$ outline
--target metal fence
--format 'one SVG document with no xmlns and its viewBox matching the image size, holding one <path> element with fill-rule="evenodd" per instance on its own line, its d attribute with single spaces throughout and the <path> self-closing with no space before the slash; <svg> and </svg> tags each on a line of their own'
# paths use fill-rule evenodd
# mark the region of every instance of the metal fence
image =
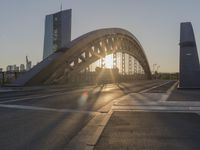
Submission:
<svg viewBox="0 0 200 150">
<path fill-rule="evenodd" d="M 115 73 L 111 75 L 105 73 L 100 76 L 98 75 L 101 73 L 93 72 L 86 72 L 84 73 L 80 73 L 73 77 L 67 82 L 70 83 L 92 83 L 90 84 L 99 83 L 111 83 L 127 81 L 134 80 L 140 80 L 145 79 L 145 78 L 144 74 L 124 75 L 116 73 Z M 20 76 L 26 72 L 0 72 L 0 85 L 5 85 L 11 83 L 15 80 Z"/>
</svg>

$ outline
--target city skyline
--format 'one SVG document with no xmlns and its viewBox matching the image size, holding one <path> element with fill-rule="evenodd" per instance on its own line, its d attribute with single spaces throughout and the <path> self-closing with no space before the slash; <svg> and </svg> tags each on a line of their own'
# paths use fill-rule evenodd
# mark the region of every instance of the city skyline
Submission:
<svg viewBox="0 0 200 150">
<path fill-rule="evenodd" d="M 180 22 L 191 21 L 194 27 L 195 35 L 196 35 L 197 47 L 200 40 L 200 22 L 198 16 L 200 12 L 198 8 L 200 2 L 193 0 L 189 2 L 185 0 L 178 0 L 165 2 L 161 2 L 157 0 L 150 1 L 144 0 L 140 1 L 136 0 L 132 1 L 128 0 L 122 2 L 118 1 L 102 1 L 95 2 L 88 0 L 81 2 L 80 0 L 72 1 L 62 1 L 62 9 L 72 9 L 72 40 L 82 35 L 83 34 L 97 29 L 109 27 L 117 27 L 125 29 L 129 31 L 136 36 L 143 46 L 151 68 L 152 69 L 153 64 L 159 64 L 161 72 L 178 72 L 179 40 Z M 14 64 L 20 64 L 24 62 L 24 57 L 28 55 L 35 65 L 42 60 L 44 33 L 44 27 L 45 15 L 59 11 L 60 7 L 59 1 L 51 0 L 46 5 L 45 1 L 39 1 L 39 0 L 28 2 L 24 0 L 21 0 L 17 2 L 12 2 L 11 6 L 9 1 L 4 1 L 0 2 L 0 7 L 2 11 L 0 15 L 2 23 L 0 26 L 0 49 L 1 53 L 0 58 L 0 67 L 5 69 L 7 65 Z"/>
</svg>

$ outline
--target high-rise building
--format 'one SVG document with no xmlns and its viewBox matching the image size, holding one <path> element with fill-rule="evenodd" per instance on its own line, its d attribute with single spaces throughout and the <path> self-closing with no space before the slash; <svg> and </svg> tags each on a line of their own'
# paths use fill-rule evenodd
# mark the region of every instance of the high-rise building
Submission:
<svg viewBox="0 0 200 150">
<path fill-rule="evenodd" d="M 6 69 L 6 71 L 11 72 L 19 72 L 19 67 L 16 65 L 8 65 Z"/>
<path fill-rule="evenodd" d="M 26 55 L 26 71 L 30 70 L 32 66 L 32 62 L 28 60 L 28 57 Z"/>
<path fill-rule="evenodd" d="M 66 10 L 64 10 L 56 13 L 54 14 L 47 15 L 45 21 L 45 29 L 44 44 L 43 55 L 43 59 L 44 59 L 57 50 L 66 46 L 69 41 L 70 43 L 71 39 L 71 18 L 72 10 L 70 9 Z"/>
<path fill-rule="evenodd" d="M 8 65 L 6 68 L 6 71 L 10 72 L 13 71 L 13 66 L 12 65 Z"/>
<path fill-rule="evenodd" d="M 22 64 L 20 66 L 20 72 L 24 72 L 25 70 L 25 66 L 26 65 Z"/>
</svg>

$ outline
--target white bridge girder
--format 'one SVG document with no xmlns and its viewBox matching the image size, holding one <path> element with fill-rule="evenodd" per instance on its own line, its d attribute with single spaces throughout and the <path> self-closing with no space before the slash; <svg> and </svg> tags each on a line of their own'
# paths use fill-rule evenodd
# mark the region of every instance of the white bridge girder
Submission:
<svg viewBox="0 0 200 150">
<path fill-rule="evenodd" d="M 147 79 L 151 79 L 151 74 L 147 58 L 141 45 L 137 39 L 129 32 L 125 30 L 117 28 L 111 28 L 109 29 L 102 29 L 88 33 L 80 37 L 69 43 L 67 48 L 63 48 L 44 60 L 35 67 L 34 74 L 29 80 L 23 81 L 19 79 L 16 83 L 20 83 L 25 85 L 44 84 L 62 84 L 66 83 L 68 78 L 75 75 L 88 66 L 99 59 L 103 58 L 107 55 L 111 54 L 115 54 L 118 52 L 125 53 L 135 58 L 139 63 L 143 69 Z M 43 65 L 48 62 L 48 61 L 51 61 L 46 66 Z M 29 74 L 25 74 L 27 77 L 30 76 L 31 70 Z M 39 69 L 37 73 L 37 68 L 41 68 Z M 44 66 L 43 68 L 40 66 Z"/>
</svg>

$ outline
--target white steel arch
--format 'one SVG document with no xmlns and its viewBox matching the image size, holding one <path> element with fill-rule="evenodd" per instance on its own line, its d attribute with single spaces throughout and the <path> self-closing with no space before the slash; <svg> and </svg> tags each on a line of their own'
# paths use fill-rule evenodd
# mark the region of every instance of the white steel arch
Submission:
<svg viewBox="0 0 200 150">
<path fill-rule="evenodd" d="M 147 58 L 143 49 L 136 37 L 126 30 L 118 28 L 108 28 L 104 29 L 101 29 L 93 31 L 83 35 L 69 43 L 66 48 L 61 49 L 51 55 L 37 65 L 24 75 L 14 82 L 14 84 L 21 85 L 28 85 L 51 84 L 62 84 L 66 82 L 69 77 L 74 75 L 79 72 L 84 68 L 101 58 L 113 53 L 118 52 L 126 53 L 134 57 L 139 62 L 143 69 L 147 79 L 151 79 L 151 73 Z"/>
</svg>

